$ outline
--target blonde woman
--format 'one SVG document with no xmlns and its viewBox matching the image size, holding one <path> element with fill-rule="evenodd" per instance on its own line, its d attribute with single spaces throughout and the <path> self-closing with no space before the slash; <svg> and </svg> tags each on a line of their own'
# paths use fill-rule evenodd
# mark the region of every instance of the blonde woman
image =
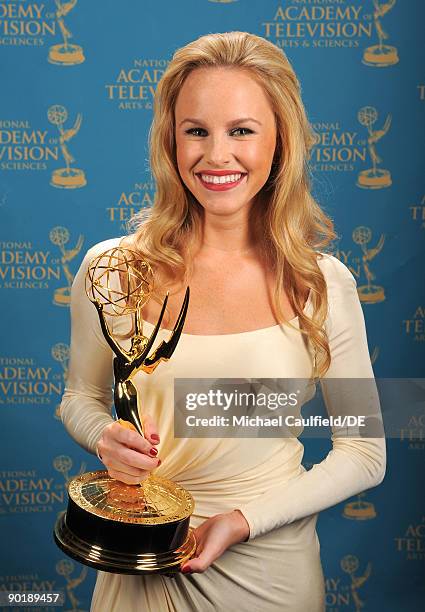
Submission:
<svg viewBox="0 0 425 612">
<path fill-rule="evenodd" d="M 197 541 L 196 555 L 184 564 L 175 578 L 160 575 L 128 576 L 98 572 L 91 611 L 255 611 L 318 612 L 324 610 L 324 583 L 316 525 L 318 512 L 381 482 L 385 474 L 386 454 L 384 438 L 332 437 L 333 450 L 309 471 L 302 466 L 303 446 L 297 438 L 174 439 L 173 430 L 173 378 L 322 378 L 373 378 L 363 315 L 353 275 L 343 263 L 323 250 L 336 235 L 332 223 L 310 195 L 307 160 L 314 139 L 300 96 L 300 85 L 285 54 L 265 39 L 242 31 L 205 35 L 177 51 L 158 85 L 150 136 L 151 166 L 157 185 L 155 201 L 148 220 L 140 218 L 132 235 L 98 243 L 87 253 L 72 288 L 72 338 L 70 372 L 61 407 L 62 420 L 70 434 L 91 453 L 98 453 L 112 477 L 127 483 L 138 483 L 152 471 L 179 483 L 193 494 L 196 506 L 191 521 Z M 186 286 L 190 284 L 191 298 L 184 331 L 171 361 L 162 364 L 151 376 L 141 373 L 133 378 L 145 405 L 146 439 L 114 422 L 111 416 L 112 354 L 100 331 L 97 313 L 84 294 L 84 277 L 90 259 L 118 243 L 138 251 L 154 268 L 157 292 L 144 309 L 144 334 L 151 335 L 166 291 L 170 291 L 169 308 L 157 340 L 167 339 L 180 309 Z M 337 409 L 328 394 L 327 409 L 331 415 Z M 113 332 L 126 334 L 123 326 Z"/>
</svg>

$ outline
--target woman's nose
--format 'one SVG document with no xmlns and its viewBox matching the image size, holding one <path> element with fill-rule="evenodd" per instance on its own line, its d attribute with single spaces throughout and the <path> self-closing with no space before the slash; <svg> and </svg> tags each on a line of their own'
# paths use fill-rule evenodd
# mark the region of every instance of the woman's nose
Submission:
<svg viewBox="0 0 425 612">
<path fill-rule="evenodd" d="M 231 160 L 231 147 L 225 136 L 209 136 L 206 140 L 205 161 L 213 165 L 219 165 L 227 163 Z"/>
</svg>

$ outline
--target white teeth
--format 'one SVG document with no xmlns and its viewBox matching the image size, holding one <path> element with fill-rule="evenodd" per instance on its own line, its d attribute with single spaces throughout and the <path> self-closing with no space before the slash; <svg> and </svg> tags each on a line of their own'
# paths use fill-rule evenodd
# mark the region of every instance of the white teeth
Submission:
<svg viewBox="0 0 425 612">
<path fill-rule="evenodd" d="M 202 174 L 201 175 L 202 180 L 205 182 L 216 184 L 221 184 L 235 182 L 239 180 L 241 178 L 242 174 L 240 172 L 239 174 L 235 174 L 222 176 L 217 176 Z"/>
</svg>

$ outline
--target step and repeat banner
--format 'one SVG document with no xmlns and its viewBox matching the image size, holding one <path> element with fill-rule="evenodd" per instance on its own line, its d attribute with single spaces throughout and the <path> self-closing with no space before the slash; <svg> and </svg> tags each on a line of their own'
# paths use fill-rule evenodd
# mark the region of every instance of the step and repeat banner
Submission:
<svg viewBox="0 0 425 612">
<path fill-rule="evenodd" d="M 151 206 L 156 188 L 149 169 L 148 136 L 156 87 L 174 51 L 203 33 L 243 30 L 265 37 L 287 54 L 300 80 L 307 113 L 318 137 L 310 159 L 315 197 L 334 220 L 339 237 L 333 252 L 354 274 L 367 325 L 370 352 L 376 377 L 420 379 L 425 373 L 425 303 L 424 260 L 425 214 L 425 97 L 424 44 L 425 4 L 422 0 L 65 0 L 0 1 L 1 96 L 0 101 L 0 289 L 1 300 L 0 407 L 2 414 L 0 485 L 0 591 L 64 591 L 66 610 L 88 610 L 96 572 L 67 558 L 56 546 L 51 535 L 55 519 L 67 504 L 66 483 L 73 475 L 103 467 L 67 434 L 60 419 L 59 406 L 67 376 L 70 331 L 69 306 L 72 281 L 87 249 L 98 241 L 127 234 L 127 223 L 134 213 Z M 399 436 L 389 439 L 387 476 L 380 486 L 321 513 L 318 524 L 328 612 L 370 610 L 411 611 L 423 609 L 425 597 L 425 509 L 423 485 L 425 450 L 425 418 L 407 416 Z M 331 447 L 329 440 L 306 440 L 304 466 L 320 462 Z"/>
</svg>

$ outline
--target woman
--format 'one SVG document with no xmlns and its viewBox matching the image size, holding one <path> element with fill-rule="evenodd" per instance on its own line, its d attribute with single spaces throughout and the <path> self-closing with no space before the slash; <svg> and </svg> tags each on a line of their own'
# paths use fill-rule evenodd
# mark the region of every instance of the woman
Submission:
<svg viewBox="0 0 425 612">
<path fill-rule="evenodd" d="M 316 612 L 324 609 L 324 583 L 316 525 L 318 512 L 383 481 L 386 457 L 384 438 L 339 437 L 333 428 L 333 448 L 326 458 L 307 472 L 301 464 L 303 446 L 297 438 L 175 439 L 173 433 L 173 378 L 320 378 L 329 414 L 336 414 L 336 405 L 323 383 L 330 378 L 373 378 L 363 315 L 352 273 L 337 258 L 319 251 L 335 237 L 332 222 L 314 201 L 309 190 L 307 160 L 314 138 L 301 101 L 299 83 L 284 53 L 268 41 L 246 32 L 205 35 L 176 52 L 157 89 L 151 135 L 151 167 L 157 183 L 155 202 L 148 221 L 140 220 L 133 235 L 102 242 L 88 251 L 72 288 L 72 332 L 70 374 L 60 410 L 67 430 L 87 450 L 98 453 L 112 477 L 127 483 L 139 483 L 151 471 L 179 483 L 193 494 L 196 506 L 192 519 L 198 549 L 175 579 L 164 576 L 125 576 L 98 572 L 91 610 L 177 610 L 252 610 Z M 152 333 L 166 289 L 170 291 L 169 308 L 157 341 L 168 338 L 182 302 L 186 285 L 190 285 L 191 298 L 183 334 L 170 362 L 162 363 L 152 375 L 138 374 L 133 381 L 143 398 L 146 439 L 114 423 L 111 414 L 111 350 L 103 339 L 95 310 L 84 295 L 84 277 L 90 259 L 118 243 L 136 250 L 153 266 L 158 292 L 143 309 L 145 335 Z M 115 319 L 114 333 L 125 335 L 124 317 Z"/>
</svg>

